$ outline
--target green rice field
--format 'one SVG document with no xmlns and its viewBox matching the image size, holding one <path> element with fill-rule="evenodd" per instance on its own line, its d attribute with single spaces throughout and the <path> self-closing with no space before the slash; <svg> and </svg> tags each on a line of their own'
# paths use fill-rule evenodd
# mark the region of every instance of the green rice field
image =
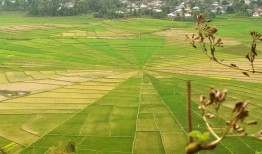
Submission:
<svg viewBox="0 0 262 154">
<path fill-rule="evenodd" d="M 255 138 L 262 127 L 262 75 L 258 73 L 246 77 L 241 72 L 218 65 L 205 57 L 200 48 L 194 49 L 185 40 L 185 35 L 194 32 L 194 23 L 144 18 L 138 18 L 115 20 L 94 19 L 91 15 L 64 17 L 30 17 L 20 13 L 0 12 L 0 147 L 11 154 L 48 154 L 51 147 L 71 141 L 75 143 L 77 154 L 180 154 L 185 153 L 185 147 L 188 142 L 188 133 L 186 107 L 186 80 L 192 80 L 192 107 L 193 129 L 203 132 L 207 130 L 198 108 L 199 96 L 208 94 L 210 87 L 215 87 L 221 89 L 228 89 L 228 98 L 221 108 L 220 119 L 210 119 L 210 125 L 214 128 L 219 128 L 229 117 L 234 104 L 239 101 L 248 101 L 250 114 L 247 120 L 256 120 L 258 125 L 251 125 L 246 127 L 247 136 L 238 136 L 233 132 L 217 146 L 216 150 L 199 152 L 205 154 L 254 154 L 258 151 L 262 151 L 262 142 Z M 225 46 L 217 51 L 217 55 L 227 63 L 237 63 L 246 68 L 250 67 L 244 55 L 249 51 L 251 40 L 248 33 L 254 29 L 261 33 L 262 18 L 245 18 L 230 16 L 217 16 L 210 24 L 215 26 L 219 29 L 218 34 L 224 41 Z M 254 64 L 257 69 L 262 69 L 262 43 L 258 44 L 257 48 L 258 56 Z M 210 140 L 215 139 L 211 136 Z"/>
</svg>

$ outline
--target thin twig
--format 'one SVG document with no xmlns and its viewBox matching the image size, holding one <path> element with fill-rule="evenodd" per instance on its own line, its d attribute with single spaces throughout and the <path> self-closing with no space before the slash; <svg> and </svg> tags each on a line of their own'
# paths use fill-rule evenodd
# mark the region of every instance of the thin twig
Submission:
<svg viewBox="0 0 262 154">
<path fill-rule="evenodd" d="M 215 59 L 209 55 L 208 54 L 204 49 L 203 52 L 211 61 L 216 62 L 216 63 L 227 67 L 233 69 L 238 70 L 244 72 L 258 73 L 262 73 L 262 71 L 258 71 L 253 69 L 254 70 L 245 69 L 237 67 L 232 67 L 231 65 L 223 63 L 217 60 L 213 60 Z"/>
</svg>

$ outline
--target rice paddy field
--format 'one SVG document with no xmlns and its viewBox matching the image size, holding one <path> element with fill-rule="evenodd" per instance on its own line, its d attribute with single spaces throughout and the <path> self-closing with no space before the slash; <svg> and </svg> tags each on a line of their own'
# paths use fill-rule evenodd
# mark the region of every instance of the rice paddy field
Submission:
<svg viewBox="0 0 262 154">
<path fill-rule="evenodd" d="M 229 118 L 234 103 L 241 101 L 248 101 L 250 114 L 247 120 L 256 120 L 258 124 L 246 127 L 247 136 L 239 136 L 234 132 L 221 142 L 215 150 L 200 152 L 214 154 L 253 154 L 257 151 L 262 151 L 262 142 L 254 138 L 262 128 L 262 74 L 253 74 L 248 77 L 244 76 L 241 72 L 221 66 L 208 60 L 203 54 L 200 48 L 194 49 L 185 40 L 185 35 L 194 32 L 194 23 L 163 20 L 138 18 L 117 20 L 110 20 L 94 19 L 89 15 L 73 17 L 28 17 L 21 13 L 0 12 L 0 147 L 11 154 L 42 154 L 50 152 L 50 147 L 71 141 L 76 144 L 77 153 L 87 154 L 183 154 L 188 140 L 188 135 L 186 108 L 186 80 L 192 80 L 192 105 L 193 129 L 203 132 L 207 130 L 198 108 L 200 94 L 208 95 L 210 87 L 215 87 L 221 89 L 228 89 L 228 99 L 221 108 L 220 118 L 216 120 L 209 120 L 211 125 L 215 130 Z M 229 16 L 219 16 L 210 23 L 219 29 L 219 37 L 223 38 L 225 46 L 217 51 L 217 55 L 227 63 L 236 63 L 246 68 L 250 67 L 245 58 L 245 54 L 249 51 L 251 40 L 248 32 L 255 30 L 261 32 L 262 18 L 244 18 Z M 262 69 L 262 43 L 257 45 L 258 57 L 254 64 L 256 69 Z"/>
</svg>

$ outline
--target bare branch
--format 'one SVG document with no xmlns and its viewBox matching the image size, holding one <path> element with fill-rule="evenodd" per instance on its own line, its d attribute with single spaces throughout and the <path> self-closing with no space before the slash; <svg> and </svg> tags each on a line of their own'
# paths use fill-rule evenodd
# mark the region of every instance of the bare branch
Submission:
<svg viewBox="0 0 262 154">
<path fill-rule="evenodd" d="M 197 16 L 196 29 L 198 32 L 197 37 L 194 33 L 191 38 L 189 36 L 185 36 L 190 40 L 190 44 L 195 48 L 197 48 L 196 46 L 196 42 L 198 41 L 205 55 L 212 61 L 229 68 L 241 71 L 244 75 L 249 76 L 248 72 L 255 73 L 262 73 L 262 71 L 258 70 L 255 70 L 254 65 L 255 58 L 257 57 L 256 46 L 257 48 L 257 41 L 262 41 L 262 35 L 259 33 L 255 31 L 249 32 L 252 37 L 252 41 L 251 48 L 250 52 L 247 53 L 246 58 L 250 63 L 251 67 L 251 69 L 246 69 L 238 67 L 236 64 L 228 64 L 224 63 L 224 60 L 218 60 L 215 54 L 216 52 L 216 47 L 223 47 L 223 42 L 221 38 L 217 39 L 216 38 L 215 36 L 218 30 L 214 27 L 211 27 L 206 24 L 209 20 L 205 18 L 202 14 L 201 14 Z M 205 40 L 207 39 L 209 44 L 209 48 L 206 47 Z"/>
</svg>

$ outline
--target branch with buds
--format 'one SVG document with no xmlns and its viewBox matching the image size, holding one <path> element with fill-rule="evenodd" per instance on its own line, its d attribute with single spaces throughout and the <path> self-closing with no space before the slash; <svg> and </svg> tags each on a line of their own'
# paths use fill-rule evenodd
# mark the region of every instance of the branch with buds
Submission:
<svg viewBox="0 0 262 154">
<path fill-rule="evenodd" d="M 237 102 L 232 110 L 231 116 L 231 120 L 227 121 L 227 125 L 222 131 L 222 135 L 218 136 L 212 128 L 209 123 L 208 118 L 212 118 L 216 117 L 212 114 L 208 113 L 208 108 L 213 107 L 217 114 L 218 117 L 218 113 L 221 106 L 226 100 L 227 95 L 227 91 L 226 89 L 222 90 L 214 89 L 216 88 L 211 88 L 209 95 L 209 99 L 206 98 L 208 97 L 202 96 L 200 97 L 200 101 L 199 110 L 201 111 L 203 120 L 204 120 L 206 125 L 209 132 L 207 132 L 203 133 L 203 134 L 197 131 L 193 131 L 189 133 L 189 136 L 197 139 L 199 141 L 190 143 L 186 146 L 186 153 L 189 154 L 193 154 L 198 152 L 202 150 L 210 150 L 214 149 L 217 145 L 222 140 L 233 130 L 240 133 L 245 131 L 245 128 L 238 125 L 239 122 L 244 122 L 245 118 L 249 115 L 249 111 L 247 110 L 248 104 L 247 102 Z M 209 133 L 210 131 L 210 133 L 217 139 L 209 143 L 206 143 Z M 250 121 L 245 123 L 249 124 L 255 124 L 258 122 L 254 121 Z M 245 133 L 241 135 L 246 135 L 246 133 Z"/>
<path fill-rule="evenodd" d="M 255 58 L 257 55 L 256 49 L 257 43 L 257 41 L 262 41 L 262 35 L 259 33 L 255 31 L 250 32 L 251 35 L 253 40 L 252 41 L 250 53 L 249 51 L 246 56 L 252 67 L 252 69 L 246 69 L 238 67 L 236 64 L 227 64 L 222 61 L 224 60 L 218 60 L 216 56 L 215 57 L 216 48 L 219 47 L 223 47 L 223 42 L 221 38 L 217 39 L 216 38 L 215 36 L 218 30 L 214 27 L 211 27 L 206 24 L 206 22 L 210 22 L 210 20 L 205 18 L 202 14 L 201 14 L 197 16 L 196 29 L 199 33 L 197 35 L 193 34 L 190 38 L 187 34 L 186 37 L 188 41 L 189 39 L 190 44 L 195 48 L 197 48 L 196 43 L 200 43 L 200 45 L 205 55 L 211 60 L 221 65 L 234 69 L 241 71 L 244 75 L 249 76 L 248 72 L 257 73 L 262 73 L 262 71 L 255 70 L 254 66 L 254 62 Z M 206 44 L 209 44 L 209 47 L 206 46 Z M 208 40 L 208 42 L 205 41 Z"/>
</svg>

